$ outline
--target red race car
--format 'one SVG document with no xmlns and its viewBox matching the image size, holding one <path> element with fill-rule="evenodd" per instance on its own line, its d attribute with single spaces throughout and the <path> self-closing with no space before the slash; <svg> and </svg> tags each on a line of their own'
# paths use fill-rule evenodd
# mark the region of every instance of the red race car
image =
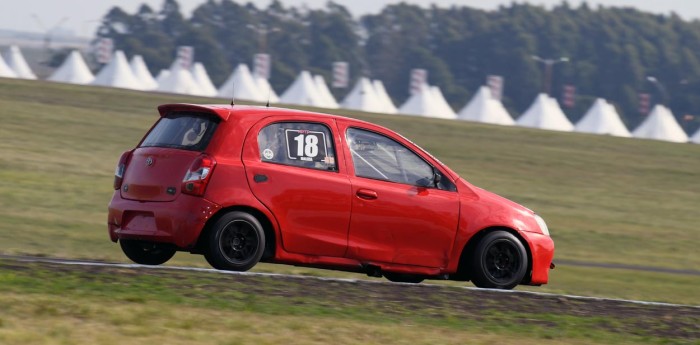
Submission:
<svg viewBox="0 0 700 345">
<path fill-rule="evenodd" d="M 554 245 L 544 221 L 529 209 L 472 185 L 427 152 L 395 132 L 367 122 L 338 116 L 279 108 L 218 105 L 169 104 L 158 107 L 161 116 L 135 149 L 123 153 L 116 168 L 113 197 L 109 205 L 108 228 L 111 240 L 119 243 L 127 257 L 139 264 L 154 265 L 165 263 L 178 251 L 202 254 L 215 269 L 247 271 L 261 261 L 361 272 L 393 281 L 418 283 L 424 279 L 470 280 L 478 287 L 510 289 L 519 284 L 538 285 L 547 283 L 553 257 Z"/>
</svg>

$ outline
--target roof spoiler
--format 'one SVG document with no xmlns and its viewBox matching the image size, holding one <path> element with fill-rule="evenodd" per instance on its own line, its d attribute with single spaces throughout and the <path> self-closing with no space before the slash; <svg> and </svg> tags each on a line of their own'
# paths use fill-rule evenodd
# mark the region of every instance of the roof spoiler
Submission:
<svg viewBox="0 0 700 345">
<path fill-rule="evenodd" d="M 207 105 L 190 104 L 180 103 L 174 104 L 166 104 L 158 106 L 158 110 L 161 117 L 162 117 L 171 112 L 176 111 L 181 111 L 200 112 L 207 113 L 215 115 L 220 118 L 224 121 L 227 121 L 231 113 L 230 109 L 217 106 L 215 110 L 215 107 Z"/>
</svg>

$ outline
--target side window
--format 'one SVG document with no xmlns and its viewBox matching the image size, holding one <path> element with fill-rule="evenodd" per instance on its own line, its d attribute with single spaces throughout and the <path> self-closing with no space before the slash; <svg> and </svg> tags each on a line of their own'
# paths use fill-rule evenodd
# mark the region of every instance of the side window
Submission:
<svg viewBox="0 0 700 345">
<path fill-rule="evenodd" d="M 431 166 L 410 150 L 397 142 L 382 135 L 360 129 L 350 128 L 347 131 L 347 139 L 351 152 L 356 176 L 420 186 L 434 186 L 434 172 Z"/>
<path fill-rule="evenodd" d="M 273 123 L 263 128 L 258 135 L 259 150 L 261 161 L 323 170 L 337 171 L 332 136 L 328 128 L 322 124 L 295 122 Z"/>
</svg>

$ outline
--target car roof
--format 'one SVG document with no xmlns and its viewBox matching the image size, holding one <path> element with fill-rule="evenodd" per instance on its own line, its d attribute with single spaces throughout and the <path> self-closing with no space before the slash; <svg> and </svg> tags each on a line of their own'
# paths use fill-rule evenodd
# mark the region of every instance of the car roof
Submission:
<svg viewBox="0 0 700 345">
<path fill-rule="evenodd" d="M 290 116 L 299 115 L 315 117 L 315 116 L 327 118 L 340 119 L 351 121 L 359 124 L 378 125 L 364 121 L 337 115 L 308 111 L 286 108 L 259 106 L 237 105 L 205 104 L 198 104 L 176 103 L 174 104 L 165 104 L 158 107 L 160 116 L 164 116 L 168 113 L 174 111 L 181 111 L 204 112 L 213 114 L 226 121 L 233 117 L 260 118 L 275 116 Z"/>
<path fill-rule="evenodd" d="M 203 104 L 174 103 L 161 105 L 158 108 L 160 116 L 164 116 L 168 113 L 174 111 L 204 112 L 216 115 L 224 121 L 227 121 L 232 118 L 243 117 L 256 121 L 268 117 L 275 116 L 279 117 L 301 115 L 301 116 L 320 117 L 346 120 L 359 125 L 363 124 L 370 128 L 381 128 L 397 135 L 401 137 L 421 150 L 449 172 L 453 179 L 460 176 L 427 151 L 421 148 L 399 133 L 382 126 L 369 122 L 342 116 L 316 112 L 285 108 L 261 106 L 237 105 Z"/>
</svg>

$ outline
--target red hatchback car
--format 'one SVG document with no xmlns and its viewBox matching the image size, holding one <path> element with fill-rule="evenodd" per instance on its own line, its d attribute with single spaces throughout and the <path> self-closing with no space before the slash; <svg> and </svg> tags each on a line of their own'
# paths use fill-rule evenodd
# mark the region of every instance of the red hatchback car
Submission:
<svg viewBox="0 0 700 345">
<path fill-rule="evenodd" d="M 249 270 L 260 261 L 362 272 L 394 281 L 416 283 L 426 279 L 470 280 L 478 287 L 510 289 L 519 284 L 538 285 L 547 283 L 553 257 L 554 245 L 544 221 L 529 209 L 472 185 L 421 148 L 395 132 L 367 122 L 338 116 L 279 108 L 211 105 L 171 104 L 158 107 L 160 118 L 136 147 L 121 156 L 115 173 L 114 194 L 109 206 L 108 227 L 111 240 L 119 243 L 127 257 L 139 264 L 156 265 L 167 262 L 178 250 L 202 255 L 216 269 L 242 271 Z"/>
</svg>

